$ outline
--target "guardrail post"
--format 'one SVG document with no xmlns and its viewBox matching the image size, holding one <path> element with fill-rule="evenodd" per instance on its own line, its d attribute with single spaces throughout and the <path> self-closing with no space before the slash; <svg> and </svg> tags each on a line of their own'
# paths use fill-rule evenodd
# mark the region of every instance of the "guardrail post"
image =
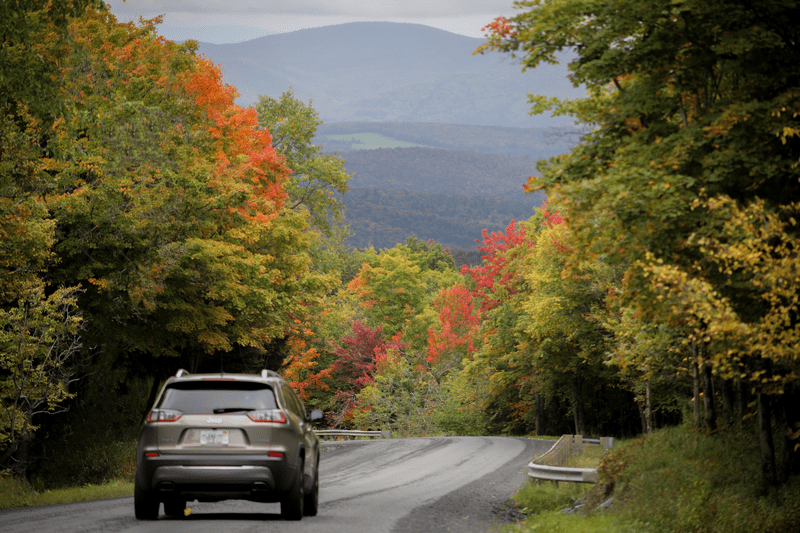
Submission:
<svg viewBox="0 0 800 533">
<path fill-rule="evenodd" d="M 575 435 L 575 445 L 576 455 L 582 455 L 583 449 L 583 436 L 581 435 Z"/>
</svg>

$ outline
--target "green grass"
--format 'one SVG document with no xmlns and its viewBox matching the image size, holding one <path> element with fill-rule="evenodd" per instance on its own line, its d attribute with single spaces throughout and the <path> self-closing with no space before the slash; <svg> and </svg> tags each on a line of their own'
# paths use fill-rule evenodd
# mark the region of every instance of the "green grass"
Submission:
<svg viewBox="0 0 800 533">
<path fill-rule="evenodd" d="M 580 455 L 574 455 L 569 458 L 567 466 L 573 468 L 595 468 L 599 466 L 603 457 L 604 452 L 601 446 L 584 446 L 583 453 Z"/>
<path fill-rule="evenodd" d="M 0 477 L 0 509 L 45 505 L 103 499 L 124 496 L 129 496 L 133 494 L 133 482 L 124 480 L 116 480 L 100 485 L 88 484 L 84 486 L 40 491 L 35 489 L 28 483 L 12 477 Z"/>
<path fill-rule="evenodd" d="M 375 133 L 357 133 L 355 134 L 332 135 L 326 136 L 333 140 L 344 141 L 348 141 L 354 138 L 359 142 L 351 144 L 351 150 L 362 149 L 391 148 L 424 146 L 424 145 L 405 142 L 394 139 Z"/>
<path fill-rule="evenodd" d="M 766 489 L 761 481 L 758 441 L 752 435 L 733 433 L 709 435 L 684 428 L 662 429 L 650 436 L 623 443 L 609 452 L 601 462 L 601 484 L 591 485 L 562 483 L 558 485 L 529 483 L 515 497 L 516 503 L 530 515 L 525 522 L 504 528 L 506 532 L 523 533 L 538 531 L 566 532 L 619 531 L 649 533 L 686 532 L 718 533 L 755 532 L 794 532 L 800 522 L 800 479 L 794 479 L 781 487 Z M 586 505 L 576 514 L 565 514 L 560 511 L 582 497 Z M 615 499 L 610 509 L 602 510 L 597 506 L 607 499 L 611 490 Z"/>
</svg>

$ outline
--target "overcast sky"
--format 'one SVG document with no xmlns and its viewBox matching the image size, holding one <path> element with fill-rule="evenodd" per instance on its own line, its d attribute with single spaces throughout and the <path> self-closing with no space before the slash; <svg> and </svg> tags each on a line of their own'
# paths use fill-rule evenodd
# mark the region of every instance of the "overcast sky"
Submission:
<svg viewBox="0 0 800 533">
<path fill-rule="evenodd" d="M 122 22 L 164 15 L 161 34 L 172 40 L 194 39 L 214 43 L 239 42 L 270 34 L 287 32 L 314 27 L 360 21 L 384 21 L 423 24 L 471 37 L 482 37 L 481 28 L 500 15 L 510 16 L 514 14 L 513 0 L 126 0 L 105 0 L 114 15 Z"/>
</svg>

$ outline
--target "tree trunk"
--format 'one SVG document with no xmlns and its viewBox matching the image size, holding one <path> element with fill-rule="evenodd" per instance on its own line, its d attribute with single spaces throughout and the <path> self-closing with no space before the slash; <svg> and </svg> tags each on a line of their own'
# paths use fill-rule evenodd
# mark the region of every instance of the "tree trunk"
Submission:
<svg viewBox="0 0 800 533">
<path fill-rule="evenodd" d="M 737 430 L 741 431 L 743 422 L 745 416 L 746 396 L 745 382 L 741 379 L 737 378 L 736 383 L 737 384 L 736 393 L 737 411 L 736 420 Z"/>
<path fill-rule="evenodd" d="M 700 425 L 700 387 L 699 370 L 696 346 L 694 340 L 692 343 L 692 352 L 693 358 L 692 365 L 693 387 L 693 424 L 694 428 L 698 428 Z"/>
<path fill-rule="evenodd" d="M 545 430 L 544 425 L 544 401 L 541 393 L 537 392 L 535 394 L 535 431 L 537 436 L 543 435 Z"/>
<path fill-rule="evenodd" d="M 762 473 L 764 481 L 768 486 L 774 486 L 777 482 L 775 462 L 775 453 L 772 435 L 771 419 L 770 398 L 765 394 L 759 392 L 757 395 L 759 435 L 760 442 Z"/>
<path fill-rule="evenodd" d="M 645 408 L 646 432 L 648 435 L 652 433 L 653 429 L 653 416 L 652 412 L 651 389 L 651 383 L 650 379 L 646 379 L 645 382 L 646 397 L 645 400 L 646 401 Z"/>
<path fill-rule="evenodd" d="M 582 435 L 586 435 L 582 388 L 582 381 L 579 375 L 576 374 L 571 380 L 572 390 L 572 403 L 576 434 Z"/>
<path fill-rule="evenodd" d="M 722 380 L 722 407 L 724 423 L 728 428 L 732 428 L 734 423 L 734 401 L 733 384 L 732 380 Z"/>
<path fill-rule="evenodd" d="M 715 399 L 713 387 L 712 370 L 711 365 L 707 363 L 703 363 L 702 368 L 703 398 L 705 421 L 707 427 L 711 432 L 717 428 Z"/>
<path fill-rule="evenodd" d="M 781 474 L 781 480 L 786 481 L 793 476 L 800 475 L 800 414 L 797 407 L 800 401 L 800 394 L 798 394 L 797 388 L 794 384 L 786 386 L 785 391 L 780 400 L 782 415 L 782 433 L 784 436 L 784 447 Z"/>
</svg>

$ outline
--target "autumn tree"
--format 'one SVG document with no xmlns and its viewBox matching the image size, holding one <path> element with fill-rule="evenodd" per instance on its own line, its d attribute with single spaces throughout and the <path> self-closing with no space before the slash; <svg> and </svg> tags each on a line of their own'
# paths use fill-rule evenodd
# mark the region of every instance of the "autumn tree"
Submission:
<svg viewBox="0 0 800 533">
<path fill-rule="evenodd" d="M 15 113 L 22 105 L 36 118 L 50 124 L 65 103 L 59 96 L 58 63 L 65 55 L 69 38 L 67 28 L 70 18 L 81 16 L 87 8 L 105 9 L 105 4 L 98 0 L 28 0 L 3 2 L 0 6 L 0 62 L 3 70 L 0 79 L 0 110 L 4 116 Z"/>
<path fill-rule="evenodd" d="M 45 196 L 53 187 L 53 174 L 60 166 L 48 159 L 52 125 L 68 104 L 60 95 L 62 81 L 59 75 L 59 64 L 66 56 L 70 41 L 67 25 L 70 17 L 79 16 L 91 5 L 102 9 L 105 4 L 92 0 L 33 0 L 24 2 L 1 2 L 0 14 L 0 468 L 10 468 L 15 474 L 24 476 L 28 466 L 28 448 L 43 414 L 64 410 L 63 402 L 70 397 L 69 385 L 72 361 L 81 341 L 78 333 L 82 326 L 76 307 L 77 288 L 47 288 L 45 268 L 52 256 L 55 224 L 47 210 Z"/>
<path fill-rule="evenodd" d="M 542 175 L 529 184 L 555 197 L 574 231 L 579 260 L 603 260 L 626 268 L 621 298 L 651 323 L 685 327 L 688 342 L 707 344 L 702 362 L 720 377 L 741 376 L 757 393 L 765 480 L 773 484 L 776 480 L 770 430 L 770 401 L 796 397 L 797 358 L 786 355 L 778 338 L 790 338 L 798 328 L 797 311 L 784 294 L 797 294 L 796 278 L 785 279 L 778 298 L 774 281 L 765 285 L 760 273 L 725 255 L 742 248 L 769 263 L 776 257 L 788 265 L 798 262 L 796 249 L 786 245 L 797 234 L 793 209 L 800 193 L 800 142 L 797 62 L 800 56 L 795 20 L 800 9 L 794 2 L 767 1 L 754 4 L 725 0 L 702 2 L 667 2 L 547 0 L 518 2 L 519 15 L 492 23 L 486 47 L 518 55 L 525 69 L 556 60 L 558 52 L 574 50 L 569 66 L 574 84 L 586 86 L 590 98 L 567 103 L 533 96 L 534 110 L 567 113 L 593 125 L 593 129 L 572 152 L 541 167 Z M 761 342 L 754 348 L 726 330 L 731 321 L 748 325 Z M 755 210 L 786 229 L 764 232 L 765 226 L 741 224 Z M 710 316 L 702 309 L 712 303 L 727 313 Z M 708 242 L 723 243 L 725 250 L 708 248 Z"/>
<path fill-rule="evenodd" d="M 275 152 L 269 132 L 259 127 L 256 111 L 235 106 L 236 90 L 223 82 L 219 68 L 195 54 L 195 42 L 175 44 L 157 36 L 156 20 L 121 25 L 105 11 L 90 11 L 69 23 L 70 45 L 58 71 L 61 100 L 67 103 L 50 128 L 47 149 L 39 155 L 50 180 L 44 201 L 55 226 L 54 256 L 48 264 L 47 279 L 56 286 L 82 286 L 79 305 L 87 321 L 80 361 L 108 383 L 125 385 L 138 378 L 152 380 L 150 403 L 162 377 L 182 366 L 193 370 L 234 368 L 262 364 L 273 343 L 291 333 L 295 321 L 309 318 L 334 278 L 311 269 L 309 251 L 313 242 L 306 213 L 285 209 L 288 170 Z M 82 379 L 79 390 L 85 397 L 100 386 L 96 380 Z M 93 406 L 101 412 L 112 407 L 99 398 Z"/>
<path fill-rule="evenodd" d="M 404 340 L 417 347 L 423 348 L 427 343 L 427 331 L 432 317 L 423 311 L 431 309 L 429 304 L 441 288 L 450 286 L 462 280 L 461 276 L 455 271 L 452 257 L 435 242 L 424 243 L 411 236 L 405 244 L 380 252 L 372 264 L 364 262 L 359 272 L 348 284 L 348 289 L 358 298 L 372 324 L 382 326 L 385 335 L 392 336 L 402 331 Z"/>
<path fill-rule="evenodd" d="M 411 350 L 393 347 L 376 357 L 376 364 L 371 381 L 357 394 L 353 417 L 354 422 L 359 428 L 375 430 L 390 430 L 394 436 L 428 436 L 439 431 L 437 416 L 438 410 L 444 400 L 439 381 L 428 365 L 422 364 Z"/>
<path fill-rule="evenodd" d="M 322 122 L 310 101 L 306 104 L 295 97 L 291 87 L 278 98 L 262 95 L 255 106 L 260 126 L 270 132 L 275 150 L 284 158 L 284 163 L 292 172 L 285 186 L 288 196 L 287 207 L 291 209 L 305 208 L 310 214 L 312 223 L 328 236 L 341 229 L 343 222 L 343 212 L 335 194 L 343 194 L 347 191 L 349 178 L 341 158 L 331 154 L 323 154 L 321 146 L 312 144 L 317 128 Z"/>
<path fill-rule="evenodd" d="M 462 272 L 469 281 L 470 296 L 476 307 L 471 310 L 481 316 L 477 344 L 473 344 L 474 353 L 462 359 L 460 369 L 443 379 L 442 388 L 447 391 L 447 397 L 440 410 L 439 423 L 442 427 L 468 433 L 497 432 L 524 433 L 528 415 L 535 412 L 534 402 L 527 399 L 534 394 L 535 385 L 530 379 L 529 368 L 521 368 L 513 359 L 521 354 L 520 349 L 521 338 L 517 324 L 521 317 L 518 299 L 522 285 L 522 275 L 518 260 L 526 248 L 533 245 L 533 234 L 528 234 L 524 226 L 511 220 L 505 232 L 483 232 L 483 240 L 476 246 L 482 255 L 482 264 L 476 267 L 462 266 Z M 438 334 L 435 329 L 431 333 L 431 340 L 435 343 Z"/>
<path fill-rule="evenodd" d="M 428 340 L 427 361 L 433 365 L 441 367 L 441 371 L 456 370 L 463 359 L 471 357 L 479 347 L 480 315 L 480 302 L 465 284 L 457 284 L 450 287 L 442 288 L 432 304 L 433 308 L 437 313 L 437 318 L 432 327 L 428 329 Z"/>
<path fill-rule="evenodd" d="M 354 321 L 350 332 L 338 340 L 331 341 L 331 346 L 335 359 L 325 373 L 325 377 L 331 389 L 336 389 L 331 410 L 332 416 L 331 424 L 335 426 L 352 424 L 355 411 L 358 406 L 358 395 L 361 390 L 372 383 L 378 363 L 386 358 L 389 351 L 400 352 L 405 351 L 405 343 L 397 336 L 390 339 L 385 338 L 381 326 L 371 327 L 358 321 Z"/>
</svg>

